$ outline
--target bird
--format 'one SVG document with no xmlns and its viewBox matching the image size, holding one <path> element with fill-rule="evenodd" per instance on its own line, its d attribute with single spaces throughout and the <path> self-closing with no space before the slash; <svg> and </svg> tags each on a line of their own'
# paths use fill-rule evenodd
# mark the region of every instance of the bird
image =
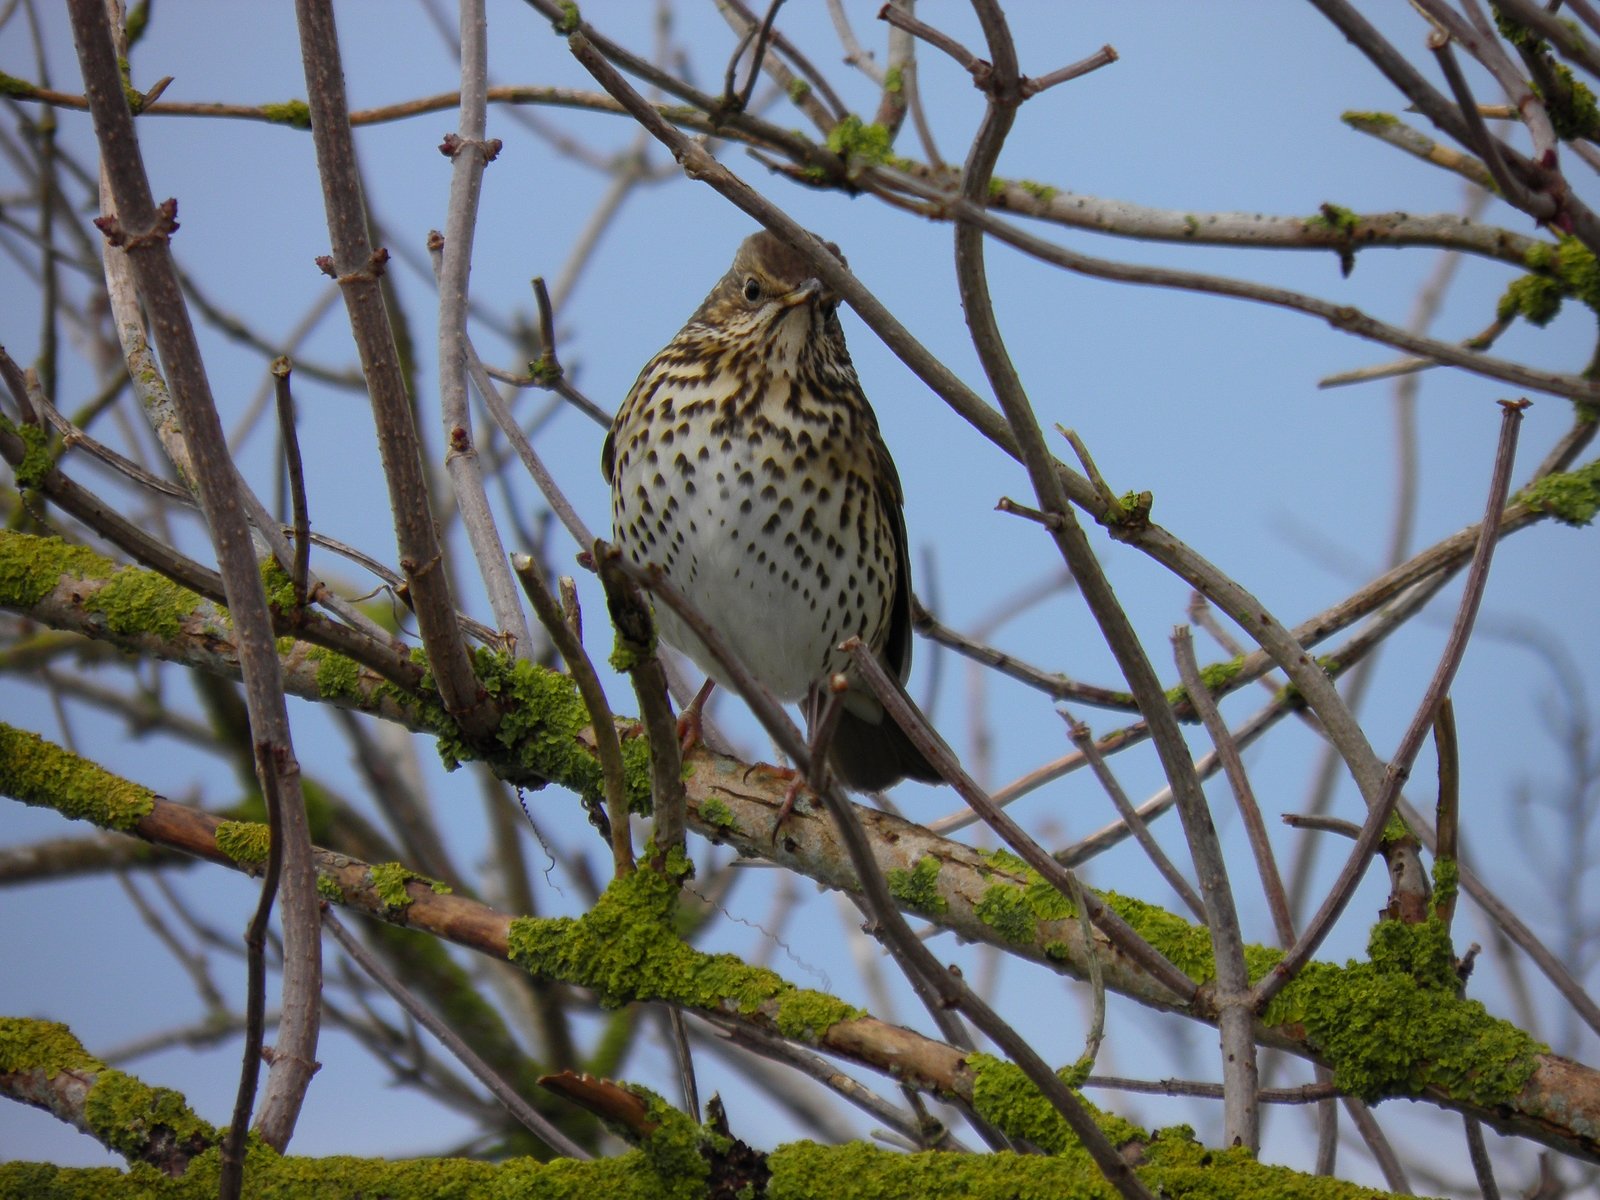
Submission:
<svg viewBox="0 0 1600 1200">
<path fill-rule="evenodd" d="M 610 485 L 614 543 L 635 567 L 658 569 L 714 627 L 749 673 L 783 703 L 800 703 L 813 725 L 841 674 L 847 684 L 826 752 L 834 777 L 856 790 L 882 791 L 907 778 L 939 782 L 939 772 L 858 680 L 840 643 L 857 636 L 903 684 L 912 666 L 911 584 L 901 482 L 847 350 L 835 295 L 824 286 L 804 256 L 769 230 L 744 239 L 729 268 L 675 337 L 645 365 L 612 422 L 602 450 L 602 470 Z M 693 659 L 713 682 L 730 682 L 703 642 L 664 604 L 654 609 L 660 637 Z M 843 263 L 838 246 L 823 243 Z"/>
</svg>

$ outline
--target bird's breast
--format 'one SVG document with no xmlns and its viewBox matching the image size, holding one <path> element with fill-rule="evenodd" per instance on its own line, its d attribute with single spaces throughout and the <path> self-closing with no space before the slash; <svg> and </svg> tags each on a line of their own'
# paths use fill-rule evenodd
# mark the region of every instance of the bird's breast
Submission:
<svg viewBox="0 0 1600 1200">
<path fill-rule="evenodd" d="M 781 700 L 798 700 L 817 681 L 847 665 L 836 645 L 854 634 L 875 647 L 885 638 L 897 567 L 891 523 L 878 491 L 870 485 L 864 448 L 846 424 L 821 413 L 826 406 L 799 402 L 781 379 L 770 382 L 764 402 L 744 409 L 693 385 L 652 397 L 642 436 L 620 438 L 613 484 L 614 535 L 634 563 L 657 565 L 721 634 L 745 665 Z M 661 634 L 718 679 L 725 676 L 701 643 L 661 604 L 656 605 Z"/>
</svg>

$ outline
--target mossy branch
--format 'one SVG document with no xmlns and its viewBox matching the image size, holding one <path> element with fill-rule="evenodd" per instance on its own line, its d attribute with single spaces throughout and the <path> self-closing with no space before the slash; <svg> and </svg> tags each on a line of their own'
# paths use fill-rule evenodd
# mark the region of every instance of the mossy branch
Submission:
<svg viewBox="0 0 1600 1200">
<path fill-rule="evenodd" d="M 1051 1154 L 1035 1155 L 898 1154 L 859 1143 L 833 1147 L 799 1141 L 762 1154 L 734 1141 L 719 1129 L 697 1126 L 648 1091 L 627 1088 L 639 1118 L 627 1127 L 638 1149 L 593 1161 L 514 1159 L 495 1163 L 458 1158 L 401 1160 L 285 1157 L 256 1142 L 250 1147 L 245 1170 L 253 1195 L 382 1195 L 398 1200 L 422 1200 L 443 1195 L 604 1196 L 624 1200 L 689 1200 L 707 1195 L 734 1171 L 766 1180 L 766 1195 L 916 1195 L 934 1199 L 991 1195 L 1103 1195 L 1102 1176 L 1085 1153 L 1036 1126 L 1030 1132 Z M 0 1163 L 0 1195 L 85 1200 L 138 1196 L 141 1200 L 209 1200 L 218 1193 L 218 1131 L 194 1114 L 178 1094 L 104 1067 L 61 1024 L 0 1017 L 0 1092 L 46 1108 L 130 1159 L 129 1171 L 21 1162 Z M 1244 1150 L 1218 1151 L 1200 1145 L 1184 1127 L 1151 1134 L 1115 1117 L 1105 1118 L 1127 1153 L 1137 1156 L 1140 1176 L 1167 1197 L 1270 1196 L 1284 1200 L 1374 1200 L 1383 1192 L 1258 1163 Z M 985 1063 L 985 1105 L 1021 1117 L 1028 1103 L 1003 1066 Z"/>
<path fill-rule="evenodd" d="M 945 1044 L 871 1018 L 824 994 L 794 987 L 773 972 L 689 947 L 675 933 L 676 878 L 648 871 L 615 881 L 592 912 L 581 918 L 515 918 L 442 890 L 397 866 L 375 868 L 345 855 L 318 850 L 316 861 L 323 897 L 392 924 L 418 929 L 524 967 L 540 977 L 591 988 L 610 1004 L 655 1000 L 751 1023 L 764 1033 L 797 1039 L 957 1101 L 977 1103 L 981 1066 Z M 1384 922 L 1375 931 L 1370 962 L 1312 963 L 1275 1001 L 1262 1022 L 1261 1041 L 1332 1066 L 1340 1086 L 1369 1100 L 1395 1095 L 1422 1098 L 1585 1158 L 1600 1158 L 1600 1072 L 1550 1054 L 1519 1029 L 1456 995 L 1447 937 L 1436 923 L 1408 927 Z M 886 856 L 904 853 L 905 902 L 942 925 L 1076 974 L 1086 968 L 1081 928 L 1066 900 L 1005 854 L 983 854 L 873 809 L 859 814 Z M 54 806 L 50 779 L 69 779 L 74 815 L 240 870 L 252 869 L 252 840 L 236 829 L 222 839 L 247 857 L 236 863 L 218 843 L 220 819 L 155 796 L 31 734 L 6 729 L 0 751 L 0 793 Z M 763 798 L 760 773 L 701 751 L 691 757 L 691 824 L 712 795 L 721 794 L 716 831 L 726 838 L 762 843 L 784 793 L 784 778 L 774 774 Z M 1213 978 L 1206 930 L 1140 901 L 1106 893 L 1103 899 L 1198 981 Z M 785 825 L 788 852 L 816 878 L 848 887 L 829 863 L 830 828 L 818 814 L 800 809 Z M 1098 949 L 1107 985 L 1150 1003 L 1171 999 L 1105 946 Z M 132 811 L 123 802 L 100 809 L 83 799 L 84 787 L 137 796 Z M 1269 970 L 1278 952 L 1250 946 L 1246 960 L 1254 978 Z M 1215 1022 L 1211 990 L 1204 987 L 1184 1015 Z M 19 778 L 9 768 L 16 761 L 27 765 Z M 740 779 L 737 792 L 718 781 Z"/>
</svg>

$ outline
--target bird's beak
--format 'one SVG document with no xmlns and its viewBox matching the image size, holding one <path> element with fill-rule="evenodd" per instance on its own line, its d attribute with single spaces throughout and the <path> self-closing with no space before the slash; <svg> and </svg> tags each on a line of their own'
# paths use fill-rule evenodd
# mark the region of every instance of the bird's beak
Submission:
<svg viewBox="0 0 1600 1200">
<path fill-rule="evenodd" d="M 798 307 L 826 294 L 821 281 L 815 278 L 808 278 L 800 286 L 779 298 L 781 304 L 786 308 Z"/>
</svg>

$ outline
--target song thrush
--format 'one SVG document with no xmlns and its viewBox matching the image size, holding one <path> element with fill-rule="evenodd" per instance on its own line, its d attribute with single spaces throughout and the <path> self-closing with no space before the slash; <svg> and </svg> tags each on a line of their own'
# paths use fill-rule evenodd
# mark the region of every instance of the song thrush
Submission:
<svg viewBox="0 0 1600 1200">
<path fill-rule="evenodd" d="M 605 442 L 601 465 L 611 487 L 615 540 L 634 564 L 655 564 L 715 627 L 750 673 L 783 702 L 806 701 L 808 720 L 819 711 L 821 690 L 836 673 L 851 677 L 840 643 L 857 635 L 902 682 L 911 662 L 910 579 L 900 482 L 846 348 L 836 302 L 798 253 L 765 230 L 742 242 L 732 266 L 675 338 L 646 365 L 617 414 Z M 869 693 L 851 686 L 829 745 L 829 760 L 837 776 L 850 786 L 877 791 L 908 777 L 937 781 L 937 773 Z M 705 647 L 663 604 L 655 606 L 660 636 L 692 657 L 714 680 L 723 674 Z"/>
</svg>

